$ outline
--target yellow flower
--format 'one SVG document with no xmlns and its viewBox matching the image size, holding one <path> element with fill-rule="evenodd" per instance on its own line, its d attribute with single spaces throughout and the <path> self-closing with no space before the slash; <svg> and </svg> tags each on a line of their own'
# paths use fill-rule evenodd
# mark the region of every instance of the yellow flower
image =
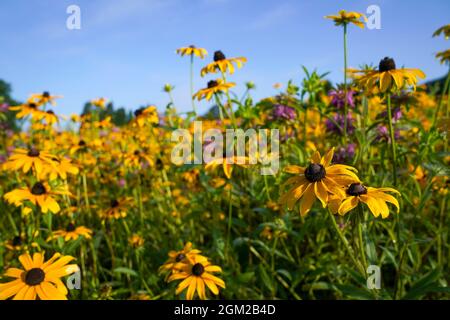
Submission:
<svg viewBox="0 0 450 320">
<path fill-rule="evenodd" d="M 154 106 L 149 106 L 145 108 L 140 108 L 138 109 L 134 112 L 135 116 L 135 123 L 139 126 L 137 127 L 142 127 L 147 123 L 151 124 L 155 124 L 159 123 L 159 119 L 156 107 Z"/>
<path fill-rule="evenodd" d="M 219 79 L 215 80 L 210 80 L 207 85 L 207 88 L 201 89 L 196 93 L 193 96 L 194 100 L 196 97 L 199 101 L 206 98 L 208 101 L 212 98 L 213 94 L 214 94 L 222 92 L 228 92 L 229 89 L 235 86 L 235 83 L 231 82 L 229 82 L 225 83 L 222 79 Z"/>
<path fill-rule="evenodd" d="M 227 71 L 231 74 L 233 74 L 235 70 L 233 63 L 235 63 L 238 68 L 242 67 L 243 63 L 247 62 L 247 59 L 245 57 L 227 58 L 225 56 L 221 51 L 216 51 L 214 54 L 214 61 L 206 66 L 201 70 L 201 77 L 208 73 L 216 73 L 219 71 L 222 73 L 226 73 Z"/>
<path fill-rule="evenodd" d="M 27 102 L 27 103 L 16 106 L 11 106 L 10 105 L 9 110 L 14 111 L 20 111 L 16 114 L 16 118 L 19 119 L 23 118 L 29 115 L 33 117 L 37 114 L 38 110 L 38 106 L 36 103 L 32 102 Z"/>
<path fill-rule="evenodd" d="M 193 45 L 186 47 L 177 48 L 176 53 L 181 55 L 182 56 L 186 55 L 190 56 L 194 56 L 194 55 L 201 58 L 202 59 L 208 54 L 206 49 L 202 48 L 198 48 Z"/>
<path fill-rule="evenodd" d="M 55 114 L 53 110 L 49 110 L 47 111 L 37 111 L 34 117 L 37 120 L 45 120 L 46 124 L 50 125 L 50 126 L 54 124 L 59 122 L 58 116 Z"/>
<path fill-rule="evenodd" d="M 48 103 L 52 104 L 50 105 L 55 105 L 55 99 L 60 98 L 62 98 L 62 96 L 51 95 L 48 91 L 44 91 L 43 93 L 39 93 L 33 94 L 30 96 L 29 101 L 33 102 L 40 106 L 40 105 L 44 105 Z"/>
<path fill-rule="evenodd" d="M 196 255 L 187 257 L 188 263 L 182 267 L 181 271 L 173 274 L 169 277 L 168 281 L 183 280 L 177 285 L 176 294 L 179 294 L 187 288 L 186 299 L 189 300 L 193 300 L 196 291 L 200 299 L 205 300 L 206 298 L 206 292 L 205 287 L 208 287 L 211 292 L 215 295 L 219 295 L 219 291 L 218 287 L 225 288 L 225 284 L 223 280 L 211 274 L 217 272 L 222 272 L 222 269 L 218 266 L 212 265 L 206 257 Z"/>
<path fill-rule="evenodd" d="M 123 197 L 125 198 L 117 199 L 112 199 L 110 203 L 110 207 L 100 212 L 100 216 L 105 219 L 118 219 L 126 217 L 128 209 L 128 205 L 132 202 L 133 198 L 129 197 Z"/>
<path fill-rule="evenodd" d="M 53 157 L 52 160 L 53 165 L 44 167 L 42 174 L 39 176 L 41 180 L 48 176 L 49 181 L 55 180 L 58 176 L 65 181 L 67 178 L 67 174 L 77 175 L 79 172 L 79 168 L 73 164 L 72 164 L 71 160 L 65 157 Z"/>
<path fill-rule="evenodd" d="M 49 211 L 53 213 L 57 213 L 60 211 L 60 207 L 57 201 L 52 197 L 55 195 L 70 195 L 70 192 L 64 189 L 65 188 L 60 188 L 53 190 L 48 183 L 36 182 L 32 188 L 27 187 L 16 189 L 12 191 L 5 194 L 4 197 L 7 202 L 13 204 L 18 207 L 18 206 L 22 205 L 24 201 L 29 201 L 35 205 L 39 206 L 42 212 L 46 213 Z"/>
<path fill-rule="evenodd" d="M 446 40 L 448 40 L 450 37 L 450 23 L 439 28 L 433 33 L 433 37 L 440 36 L 442 32 L 444 35 Z"/>
<path fill-rule="evenodd" d="M 380 61 L 378 70 L 360 70 L 359 73 L 362 73 L 362 76 L 356 79 L 357 84 L 363 89 L 370 91 L 377 85 L 382 93 L 388 91 L 401 90 L 406 87 L 413 86 L 414 90 L 418 81 L 417 78 L 425 78 L 425 74 L 419 69 L 396 69 L 395 61 L 391 58 L 386 57 Z"/>
<path fill-rule="evenodd" d="M 331 165 L 334 152 L 334 147 L 323 158 L 318 151 L 314 152 L 310 164 L 306 167 L 302 167 L 294 165 L 287 166 L 285 171 L 292 174 L 296 174 L 296 176 L 289 178 L 284 185 L 293 185 L 289 191 L 282 196 L 279 200 L 280 204 L 287 204 L 289 210 L 292 210 L 296 202 L 300 199 L 300 215 L 305 216 L 309 211 L 317 198 L 320 200 L 324 208 L 326 207 L 329 199 L 329 194 L 344 196 L 345 194 L 342 187 L 350 184 L 354 182 L 359 182 L 359 179 L 355 173 L 357 170 L 350 166 L 339 164 Z"/>
<path fill-rule="evenodd" d="M 333 15 L 325 16 L 326 19 L 330 19 L 334 21 L 336 26 L 346 25 L 350 23 L 351 23 L 361 28 L 364 28 L 364 23 L 359 19 L 363 18 L 364 21 L 367 22 L 367 18 L 364 14 L 356 12 L 348 12 L 345 10 L 340 10 L 338 14 L 337 15 Z"/>
<path fill-rule="evenodd" d="M 159 269 L 160 272 L 171 271 L 171 272 L 178 271 L 181 267 L 182 265 L 187 263 L 187 257 L 189 256 L 193 256 L 198 255 L 202 252 L 200 250 L 194 249 L 192 248 L 192 244 L 191 242 L 187 242 L 182 250 L 178 251 L 173 251 L 173 250 L 168 253 L 169 258 Z"/>
<path fill-rule="evenodd" d="M 79 271 L 77 264 L 67 264 L 75 258 L 68 256 L 62 256 L 58 253 L 55 253 L 52 258 L 45 262 L 44 253 L 34 253 L 33 259 L 28 252 L 20 256 L 19 260 L 25 270 L 14 268 L 9 268 L 4 275 L 4 276 L 16 279 L 6 283 L 0 284 L 0 300 L 5 300 L 13 296 L 13 300 L 36 300 L 36 298 L 43 300 L 67 300 L 68 291 L 61 279 L 63 277 Z"/>
<path fill-rule="evenodd" d="M 92 230 L 89 229 L 83 226 L 80 226 L 76 227 L 73 223 L 69 223 L 65 229 L 58 230 L 54 231 L 47 241 L 53 239 L 60 238 L 58 237 L 63 237 L 65 242 L 72 240 L 76 240 L 81 236 L 82 236 L 87 239 L 91 239 L 92 237 Z"/>
<path fill-rule="evenodd" d="M 97 107 L 101 109 L 105 109 L 105 105 L 107 101 L 107 99 L 102 97 L 101 98 L 97 98 L 90 101 L 90 102 L 92 105 Z"/>
<path fill-rule="evenodd" d="M 144 239 L 140 236 L 137 234 L 133 234 L 128 240 L 129 244 L 133 247 L 135 248 L 142 247 L 144 244 Z"/>
<path fill-rule="evenodd" d="M 223 156 L 214 158 L 206 164 L 205 169 L 207 171 L 216 169 L 218 166 L 222 165 L 223 171 L 226 177 L 230 180 L 233 169 L 233 165 L 237 165 L 244 168 L 248 166 L 250 162 L 250 158 L 246 156 L 227 155 L 224 151 Z"/>
<path fill-rule="evenodd" d="M 399 204 L 396 198 L 384 192 L 391 192 L 399 194 L 399 192 L 392 188 L 378 188 L 366 187 L 360 183 L 352 183 L 346 190 L 346 197 L 342 199 L 337 211 L 342 216 L 353 209 L 361 202 L 367 205 L 374 216 L 377 217 L 381 214 L 382 218 L 387 218 L 389 215 L 389 209 L 386 202 L 392 203 L 396 208 L 399 213 Z"/>
<path fill-rule="evenodd" d="M 53 166 L 52 159 L 53 157 L 50 153 L 33 148 L 28 150 L 17 148 L 13 152 L 4 166 L 6 170 L 15 171 L 22 169 L 23 173 L 27 173 L 32 168 L 38 176 L 43 170 L 47 170 L 49 166 Z"/>
</svg>

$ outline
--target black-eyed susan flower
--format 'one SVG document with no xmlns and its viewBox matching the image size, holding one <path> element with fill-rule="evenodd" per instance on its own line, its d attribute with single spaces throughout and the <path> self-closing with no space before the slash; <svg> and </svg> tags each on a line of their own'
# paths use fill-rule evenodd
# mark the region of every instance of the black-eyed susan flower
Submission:
<svg viewBox="0 0 450 320">
<path fill-rule="evenodd" d="M 398 191 L 392 188 L 378 188 L 366 187 L 359 182 L 350 184 L 346 190 L 346 196 L 342 199 L 337 211 L 342 216 L 353 209 L 361 202 L 367 205 L 374 216 L 377 217 L 381 214 L 381 218 L 387 218 L 389 215 L 389 208 L 386 203 L 392 203 L 396 208 L 399 213 L 399 204 L 396 198 L 385 192 L 399 193 Z"/>
<path fill-rule="evenodd" d="M 201 300 L 206 300 L 206 286 L 215 295 L 219 295 L 219 291 L 218 287 L 225 288 L 225 284 L 223 280 L 213 275 L 212 273 L 222 272 L 222 269 L 218 266 L 212 265 L 207 258 L 199 255 L 187 256 L 188 263 L 182 266 L 181 270 L 171 275 L 168 280 L 169 282 L 177 280 L 183 280 L 177 285 L 176 294 L 179 294 L 187 289 L 186 296 L 186 300 L 192 300 L 196 292 Z"/>
<path fill-rule="evenodd" d="M 59 195 L 71 195 L 69 191 L 65 187 L 60 187 L 53 189 L 51 187 L 48 183 L 44 182 L 37 182 L 31 187 L 25 187 L 16 189 L 9 192 L 4 195 L 4 197 L 7 202 L 16 206 L 21 206 L 24 202 L 28 201 L 35 205 L 40 207 L 42 212 L 46 213 L 49 211 L 53 213 L 57 213 L 60 211 L 60 207 L 58 203 L 54 198 L 54 196 Z"/>
<path fill-rule="evenodd" d="M 173 250 L 168 253 L 169 258 L 158 270 L 162 273 L 169 271 L 171 272 L 178 271 L 182 265 L 188 263 L 187 257 L 190 256 L 200 255 L 201 251 L 197 249 L 193 249 L 191 242 L 187 242 L 182 250 L 176 251 Z"/>
<path fill-rule="evenodd" d="M 248 60 L 244 57 L 226 58 L 222 51 L 216 51 L 214 54 L 213 62 L 201 69 L 201 76 L 210 73 L 216 73 L 219 71 L 224 74 L 228 71 L 230 74 L 234 74 L 235 69 L 234 63 L 240 69 L 244 63 Z"/>
<path fill-rule="evenodd" d="M 28 102 L 23 104 L 15 106 L 11 106 L 10 105 L 9 110 L 14 111 L 18 111 L 15 118 L 20 119 L 26 117 L 30 115 L 34 118 L 34 117 L 38 112 L 38 106 L 36 103 L 32 102 Z"/>
<path fill-rule="evenodd" d="M 231 82 L 225 82 L 221 79 L 217 79 L 215 80 L 210 80 L 208 83 L 206 88 L 201 89 L 196 93 L 193 96 L 194 100 L 196 97 L 200 102 L 200 100 L 205 99 L 209 101 L 215 93 L 216 94 L 222 92 L 228 92 L 229 89 L 235 86 L 235 83 Z"/>
<path fill-rule="evenodd" d="M 196 56 L 202 59 L 208 54 L 206 49 L 202 48 L 197 48 L 196 46 L 192 45 L 186 47 L 177 48 L 176 53 L 181 55 L 182 56 L 186 55 L 189 56 Z"/>
<path fill-rule="evenodd" d="M 331 15 L 325 16 L 326 19 L 330 19 L 333 20 L 336 26 L 344 26 L 349 24 L 353 24 L 361 28 L 364 28 L 364 21 L 367 22 L 367 18 L 363 13 L 353 12 L 348 12 L 345 10 L 340 10 L 338 14 L 336 15 Z M 363 21 L 361 21 L 362 17 Z"/>
<path fill-rule="evenodd" d="M 363 89 L 371 92 L 375 86 L 379 87 L 380 92 L 390 92 L 403 89 L 406 87 L 411 87 L 415 88 L 419 78 L 425 78 L 425 74 L 421 70 L 408 68 L 397 69 L 395 62 L 392 58 L 386 57 L 380 61 L 378 70 L 362 70 L 359 72 L 363 75 L 356 80 L 357 84 Z"/>
<path fill-rule="evenodd" d="M 285 193 L 280 199 L 280 204 L 287 204 L 288 209 L 292 210 L 296 202 L 300 199 L 300 215 L 305 216 L 309 211 L 317 198 L 319 199 L 324 208 L 327 206 L 329 195 L 332 194 L 344 196 L 345 194 L 342 187 L 350 184 L 354 182 L 360 182 L 356 174 L 357 170 L 350 166 L 339 164 L 331 164 L 334 152 L 334 147 L 323 158 L 318 151 L 314 153 L 307 167 L 303 167 L 292 165 L 286 167 L 284 171 L 296 175 L 286 180 L 285 185 L 293 185 L 290 190 Z"/>
<path fill-rule="evenodd" d="M 15 171 L 22 170 L 24 174 L 33 169 L 35 173 L 39 175 L 42 171 L 47 169 L 46 167 L 52 166 L 54 164 L 52 162 L 53 156 L 49 153 L 45 151 L 32 148 L 28 150 L 19 148 L 18 148 L 13 151 L 13 153 L 8 159 L 4 166 L 8 170 Z"/>
<path fill-rule="evenodd" d="M 138 127 L 143 127 L 146 123 L 149 124 L 155 124 L 159 123 L 159 119 L 156 107 L 154 106 L 149 106 L 145 108 L 141 108 L 137 109 L 134 113 L 135 117 L 135 123 L 136 123 Z"/>
<path fill-rule="evenodd" d="M 117 199 L 112 199 L 108 208 L 105 209 L 100 212 L 100 216 L 104 219 L 118 219 L 126 217 L 129 206 L 133 200 L 133 198 L 131 197 L 125 197 Z"/>
<path fill-rule="evenodd" d="M 59 118 L 58 117 L 54 112 L 53 110 L 50 110 L 46 111 L 39 111 L 35 114 L 34 118 L 37 120 L 44 120 L 46 124 L 51 126 L 52 125 L 59 122 Z"/>
<path fill-rule="evenodd" d="M 62 98 L 62 96 L 55 95 L 51 95 L 50 92 L 46 91 L 42 92 L 44 93 L 36 93 L 31 95 L 29 99 L 29 101 L 31 101 L 35 103 L 40 106 L 49 103 L 52 105 L 56 105 L 55 99 Z"/>
<path fill-rule="evenodd" d="M 58 157 L 54 156 L 51 160 L 52 160 L 52 165 L 44 167 L 44 168 L 40 177 L 42 179 L 48 178 L 51 181 L 57 179 L 59 176 L 62 180 L 66 180 L 68 174 L 75 175 L 79 174 L 79 168 L 71 162 L 73 161 L 66 157 Z"/>
<path fill-rule="evenodd" d="M 87 239 L 91 239 L 92 237 L 92 230 L 83 226 L 75 226 L 73 222 L 69 223 L 65 229 L 62 229 L 54 231 L 48 240 L 55 239 L 61 237 L 67 242 L 71 240 L 76 240 L 81 236 Z"/>
<path fill-rule="evenodd" d="M 143 246 L 144 244 L 144 240 L 141 236 L 137 234 L 133 234 L 128 240 L 129 245 L 133 247 L 134 248 L 138 248 Z"/>
<path fill-rule="evenodd" d="M 44 253 L 34 253 L 32 258 L 28 252 L 20 256 L 19 260 L 24 269 L 13 268 L 9 268 L 3 276 L 13 278 L 16 280 L 0 284 L 0 300 L 5 300 L 13 297 L 13 300 L 67 300 L 68 291 L 61 279 L 63 277 L 78 271 L 79 269 L 76 264 L 67 264 L 75 258 L 68 256 L 63 256 L 58 253 L 54 254 L 52 258 L 45 262 Z"/>
<path fill-rule="evenodd" d="M 107 100 L 106 98 L 102 97 L 101 98 L 97 98 L 90 101 L 91 105 L 92 105 L 101 109 L 105 109 L 106 104 Z"/>
<path fill-rule="evenodd" d="M 5 247 L 10 250 L 15 251 L 20 251 L 24 249 L 25 247 L 25 235 L 24 233 L 13 237 L 12 239 L 7 239 L 9 240 L 5 241 Z"/>
</svg>

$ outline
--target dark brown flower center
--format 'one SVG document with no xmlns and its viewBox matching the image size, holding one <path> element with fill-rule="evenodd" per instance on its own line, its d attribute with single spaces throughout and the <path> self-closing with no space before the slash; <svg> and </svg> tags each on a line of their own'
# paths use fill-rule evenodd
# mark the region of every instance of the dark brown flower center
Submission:
<svg viewBox="0 0 450 320">
<path fill-rule="evenodd" d="M 140 108 L 134 111 L 135 118 L 136 117 L 137 117 L 141 115 L 145 109 L 146 108 Z"/>
<path fill-rule="evenodd" d="M 140 152 L 141 151 L 138 150 L 134 151 L 134 155 L 137 156 L 141 155 L 140 154 Z"/>
<path fill-rule="evenodd" d="M 36 109 L 37 107 L 38 106 L 34 103 L 29 103 L 28 106 L 29 107 L 33 109 Z"/>
<path fill-rule="evenodd" d="M 367 192 L 367 189 L 362 184 L 358 183 L 353 183 L 347 188 L 346 193 L 349 195 L 353 196 L 357 196 L 368 193 Z"/>
<path fill-rule="evenodd" d="M 190 45 L 189 48 L 193 48 L 191 49 L 197 48 L 193 45 Z"/>
<path fill-rule="evenodd" d="M 222 51 L 219 50 L 214 52 L 214 58 L 213 58 L 215 62 L 222 60 L 225 60 L 226 58 Z"/>
<path fill-rule="evenodd" d="M 30 286 L 34 286 L 38 285 L 44 281 L 45 277 L 45 273 L 42 269 L 38 268 L 35 268 L 28 270 L 25 276 L 25 283 Z"/>
<path fill-rule="evenodd" d="M 78 144 L 78 146 L 82 147 L 86 146 L 86 142 L 84 140 L 80 140 Z"/>
<path fill-rule="evenodd" d="M 119 206 L 119 204 L 118 200 L 114 199 L 112 200 L 111 201 L 111 208 L 115 208 Z"/>
<path fill-rule="evenodd" d="M 14 246 L 18 246 L 22 245 L 22 238 L 19 236 L 15 236 L 12 240 L 12 245 Z"/>
<path fill-rule="evenodd" d="M 321 180 L 325 177 L 326 173 L 325 169 L 322 164 L 311 163 L 306 169 L 304 174 L 307 179 L 311 182 L 316 182 Z"/>
<path fill-rule="evenodd" d="M 217 86 L 218 84 L 219 83 L 215 80 L 210 80 L 209 82 L 208 80 L 207 86 L 208 88 L 212 88 Z"/>
<path fill-rule="evenodd" d="M 42 95 L 44 98 L 49 98 L 50 97 L 50 93 L 48 91 L 44 91 Z"/>
<path fill-rule="evenodd" d="M 379 72 L 385 72 L 387 71 L 396 69 L 395 61 L 392 58 L 386 57 L 382 59 L 379 64 Z"/>
<path fill-rule="evenodd" d="M 29 150 L 27 155 L 30 157 L 39 157 L 40 153 L 39 150 L 38 150 L 34 148 L 33 148 Z"/>
<path fill-rule="evenodd" d="M 68 232 L 72 232 L 76 230 L 74 229 L 76 229 L 74 224 L 73 223 L 69 223 L 67 227 L 66 226 L 66 231 Z"/>
<path fill-rule="evenodd" d="M 47 113 L 53 115 L 55 114 L 53 110 L 48 110 Z"/>
<path fill-rule="evenodd" d="M 204 266 L 200 263 L 196 263 L 192 268 L 192 274 L 196 276 L 200 276 L 204 273 L 205 269 L 204 271 Z"/>
<path fill-rule="evenodd" d="M 185 254 L 181 253 L 177 255 L 175 259 L 176 262 L 180 262 L 186 258 Z"/>
<path fill-rule="evenodd" d="M 35 183 L 31 190 L 31 193 L 34 195 L 42 195 L 46 193 L 46 189 L 42 183 L 40 182 L 36 182 L 38 183 Z"/>
</svg>

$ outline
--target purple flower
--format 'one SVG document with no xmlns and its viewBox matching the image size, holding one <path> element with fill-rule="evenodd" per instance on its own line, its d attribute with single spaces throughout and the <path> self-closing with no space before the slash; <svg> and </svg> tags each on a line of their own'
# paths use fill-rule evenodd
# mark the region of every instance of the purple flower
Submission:
<svg viewBox="0 0 450 320">
<path fill-rule="evenodd" d="M 400 107 L 395 107 L 392 111 L 392 120 L 394 123 L 398 121 L 399 121 L 402 116 L 402 112 Z M 382 119 L 387 118 L 387 111 L 384 111 L 379 114 L 378 114 L 376 118 L 378 119 Z"/>
<path fill-rule="evenodd" d="M 343 109 L 345 105 L 346 102 L 348 106 L 353 108 L 355 106 L 353 96 L 356 92 L 352 90 L 348 90 L 346 94 L 344 90 L 333 90 L 329 92 L 329 96 L 332 98 L 331 103 L 334 106 L 339 109 Z"/>
<path fill-rule="evenodd" d="M 334 123 L 331 119 L 326 119 L 325 124 L 328 132 L 340 134 L 342 134 L 344 129 L 345 123 L 345 119 L 344 115 L 339 114 L 335 114 L 333 117 Z M 355 126 L 353 124 L 355 120 L 352 116 L 350 112 L 347 115 L 347 133 L 349 134 L 353 134 L 355 130 Z M 339 127 L 335 125 L 338 123 Z"/>
<path fill-rule="evenodd" d="M 9 108 L 9 105 L 7 103 L 3 103 L 1 104 L 0 105 L 0 112 L 7 112 Z"/>
<path fill-rule="evenodd" d="M 349 143 L 346 147 L 340 147 L 336 149 L 334 154 L 333 157 L 333 161 L 331 162 L 335 163 L 342 164 L 350 162 L 353 158 L 355 154 L 356 146 L 357 145 L 353 143 Z"/>
<path fill-rule="evenodd" d="M 377 135 L 376 140 L 379 141 L 387 141 L 388 143 L 392 143 L 391 142 L 389 131 L 387 127 L 383 125 L 381 125 L 377 127 Z M 400 138 L 400 131 L 398 130 L 394 130 L 394 137 L 396 140 Z"/>
<path fill-rule="evenodd" d="M 288 120 L 294 120 L 296 117 L 296 113 L 294 108 L 279 104 L 278 104 L 274 106 L 273 113 L 273 118 L 277 120 L 283 120 L 281 119 Z"/>
<path fill-rule="evenodd" d="M 121 188 L 125 187 L 126 183 L 126 180 L 124 178 L 120 178 L 118 181 L 119 188 L 120 186 Z"/>
</svg>

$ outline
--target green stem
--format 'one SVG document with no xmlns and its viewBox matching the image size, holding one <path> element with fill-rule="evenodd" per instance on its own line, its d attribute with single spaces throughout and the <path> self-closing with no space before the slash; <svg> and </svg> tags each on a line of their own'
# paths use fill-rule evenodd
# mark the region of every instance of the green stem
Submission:
<svg viewBox="0 0 450 320">
<path fill-rule="evenodd" d="M 343 39 L 344 45 L 344 138 L 346 142 L 347 140 L 347 132 L 348 124 L 347 115 L 348 111 L 347 98 L 347 89 L 348 91 L 347 84 L 347 24 L 344 24 L 344 35 Z"/>
<path fill-rule="evenodd" d="M 225 245 L 225 256 L 227 256 L 228 249 L 231 235 L 232 216 L 232 190 L 233 188 L 231 183 L 230 182 L 229 199 L 228 218 L 227 235 L 227 239 Z"/>
<path fill-rule="evenodd" d="M 436 124 L 438 116 L 443 104 L 445 94 L 449 87 L 450 77 L 450 69 L 449 71 L 441 94 L 440 101 L 437 108 L 435 110 L 432 126 L 434 128 Z M 447 103 L 446 112 L 446 116 L 448 116 L 448 101 Z"/>
<path fill-rule="evenodd" d="M 387 95 L 387 103 L 388 121 L 391 144 L 391 154 L 393 182 L 393 183 L 396 187 L 397 184 L 397 155 L 396 146 L 395 135 L 392 120 L 391 100 L 391 96 L 389 92 Z"/>
<path fill-rule="evenodd" d="M 360 253 L 363 263 L 365 270 L 367 270 L 367 266 L 368 266 L 365 252 L 365 248 L 363 238 L 363 227 L 365 230 L 365 224 L 364 213 L 363 208 L 361 203 L 359 203 L 358 206 L 358 231 L 359 245 Z"/>
<path fill-rule="evenodd" d="M 196 115 L 197 115 L 197 111 L 194 99 L 193 97 L 194 93 L 194 83 L 193 85 L 194 79 L 193 81 L 194 76 L 193 69 L 194 61 L 194 57 L 195 56 L 191 55 L 190 68 L 190 85 L 191 97 L 192 107 L 195 114 Z"/>
<path fill-rule="evenodd" d="M 334 215 L 330 212 L 332 211 L 328 210 L 328 213 L 331 220 L 334 228 L 337 233 L 347 252 L 350 258 L 361 274 L 365 277 L 366 273 L 363 266 L 357 258 L 356 260 L 355 254 L 352 248 L 342 232 L 340 228 L 337 224 Z"/>
</svg>

